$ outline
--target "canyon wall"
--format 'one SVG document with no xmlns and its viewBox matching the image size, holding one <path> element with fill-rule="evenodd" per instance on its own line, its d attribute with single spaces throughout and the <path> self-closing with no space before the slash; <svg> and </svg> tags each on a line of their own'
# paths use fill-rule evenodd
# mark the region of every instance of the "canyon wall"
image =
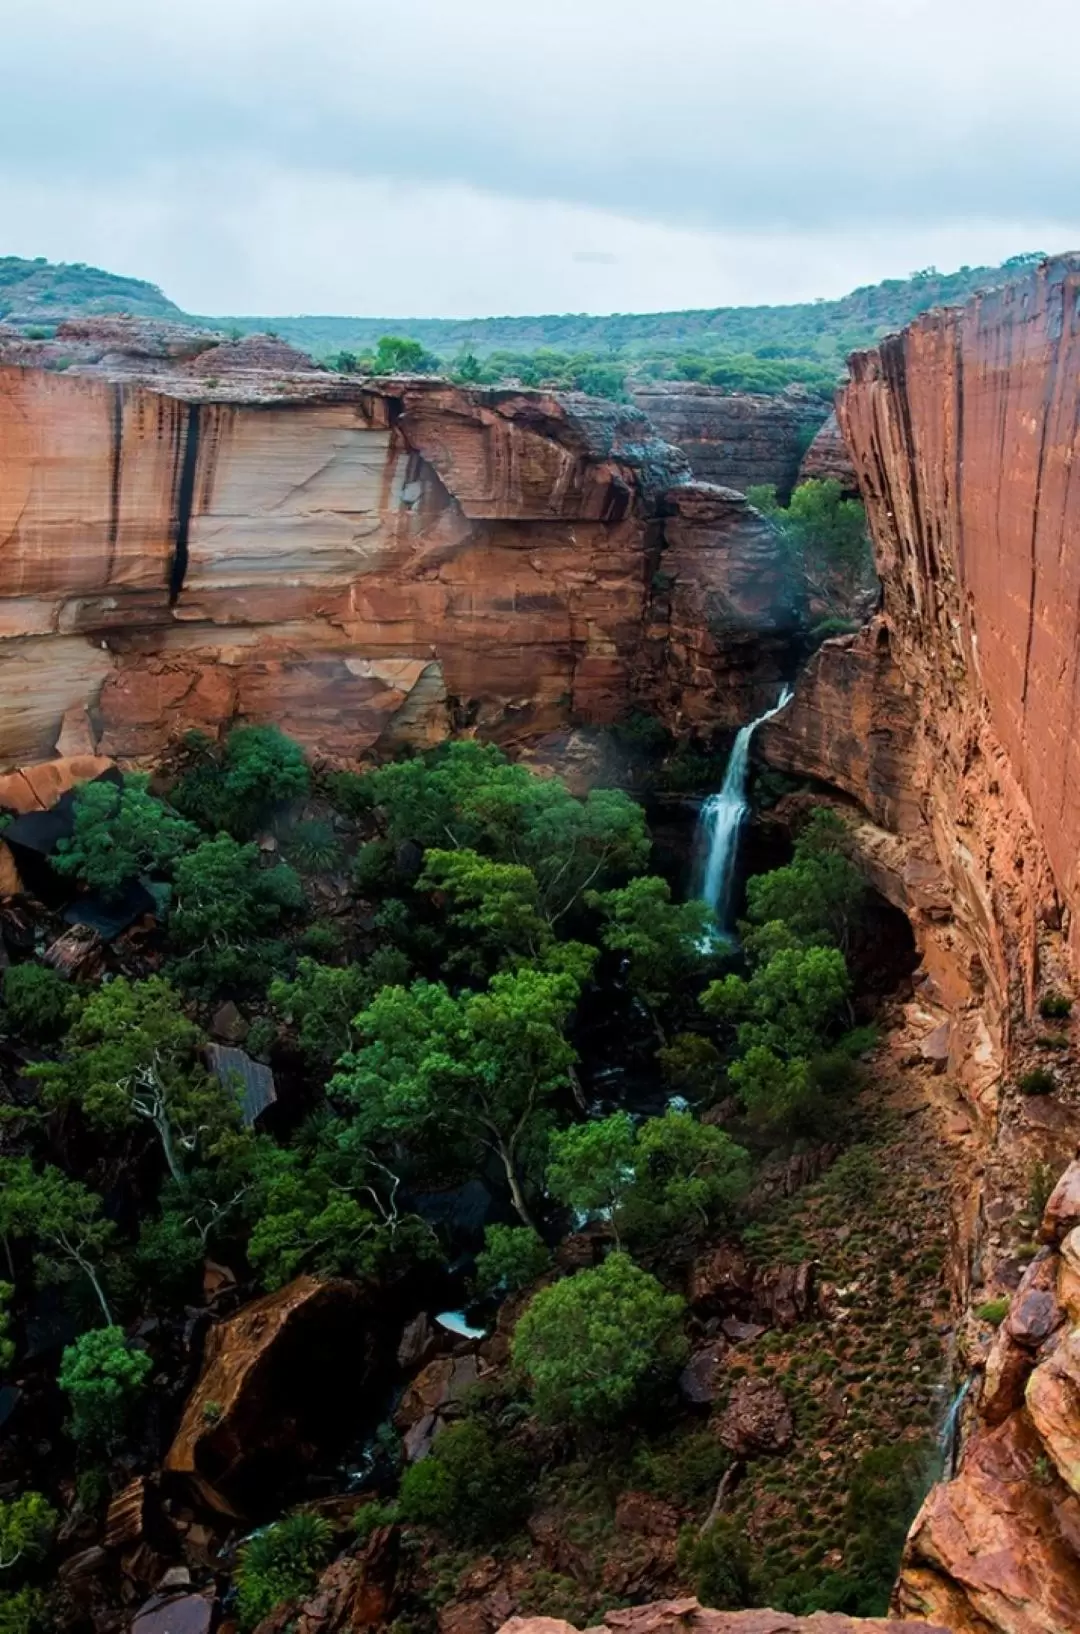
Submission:
<svg viewBox="0 0 1080 1634">
<path fill-rule="evenodd" d="M 839 788 L 863 809 L 855 840 L 878 884 L 909 912 L 924 957 L 915 1004 L 947 1037 L 948 1085 L 966 1104 L 974 1132 L 954 1199 L 957 1294 L 974 1305 L 960 1328 L 957 1367 L 971 1369 L 963 1451 L 955 1476 L 934 1488 L 910 1535 L 895 1608 L 966 1634 L 1052 1634 L 1080 1623 L 1080 1358 L 1076 1338 L 1076 1225 L 1080 1223 L 1080 1170 L 1074 1165 L 1048 1210 L 1038 1248 L 1040 1190 L 1072 1159 L 1080 1133 L 1080 1087 L 1070 1025 L 1049 1053 L 1036 1009 L 1040 994 L 1072 985 L 1080 952 L 1080 763 L 1075 727 L 1080 677 L 1080 382 L 1080 258 L 1065 257 L 960 309 L 929 313 L 873 351 L 856 355 L 838 414 L 868 512 L 883 589 L 882 614 L 857 635 L 826 643 L 807 666 L 791 708 L 759 734 L 768 762 Z M 1024 1094 L 1023 1071 L 1051 1065 L 1051 1096 Z M 1012 1301 L 998 1334 L 978 1313 L 984 1300 Z"/>
<path fill-rule="evenodd" d="M 799 619 L 799 589 L 785 577 L 775 539 L 740 497 L 693 485 L 682 454 L 660 440 L 641 413 L 594 400 L 520 391 L 463 391 L 436 380 L 368 381 L 317 371 L 303 355 L 266 337 L 235 343 L 168 325 L 97 320 L 63 326 L 49 342 L 0 335 L 0 769 L 75 750 L 145 761 L 188 726 L 215 730 L 232 720 L 274 720 L 319 754 L 345 760 L 392 741 L 429 742 L 468 727 L 508 741 L 575 724 L 606 725 L 639 705 L 655 709 L 676 727 L 698 719 L 733 728 L 775 693 Z M 709 628 L 732 640 L 719 680 Z"/>
<path fill-rule="evenodd" d="M 696 382 L 660 381 L 631 387 L 632 402 L 647 415 L 662 436 L 683 450 L 696 479 L 742 491 L 753 485 L 774 484 L 785 502 L 799 477 L 800 463 L 830 411 L 820 398 L 797 385 L 775 395 L 733 392 Z"/>
</svg>

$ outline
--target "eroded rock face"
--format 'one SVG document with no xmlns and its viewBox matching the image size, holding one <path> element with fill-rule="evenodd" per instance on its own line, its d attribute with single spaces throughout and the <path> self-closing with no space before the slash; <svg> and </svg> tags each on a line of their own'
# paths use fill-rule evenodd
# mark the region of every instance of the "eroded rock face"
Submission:
<svg viewBox="0 0 1080 1634">
<path fill-rule="evenodd" d="M 662 436 L 684 450 L 696 479 L 745 492 L 752 485 L 774 484 L 782 501 L 786 500 L 798 477 L 801 459 L 830 411 L 821 399 L 796 386 L 776 395 L 727 392 L 721 388 L 700 383 L 667 381 L 636 386 L 631 393 L 634 403 L 647 414 Z"/>
<path fill-rule="evenodd" d="M 919 1621 L 850 1618 L 842 1614 L 819 1613 L 806 1619 L 768 1610 L 726 1612 L 704 1609 L 695 1599 L 685 1598 L 608 1612 L 603 1623 L 586 1634 L 944 1634 L 942 1627 Z M 577 1634 L 564 1620 L 541 1617 L 516 1617 L 505 1623 L 498 1634 Z"/>
<path fill-rule="evenodd" d="M 459 389 L 434 379 L 368 381 L 318 371 L 300 352 L 262 336 L 234 343 L 174 326 L 110 319 L 65 326 L 55 342 L 0 340 L 0 767 L 48 759 L 66 743 L 128 761 L 151 760 L 178 731 L 240 719 L 273 720 L 314 750 L 342 761 L 386 742 L 430 743 L 462 727 L 513 740 L 580 723 L 607 724 L 642 702 L 675 719 L 734 727 L 771 694 L 794 598 L 780 579 L 777 540 L 746 507 L 693 488 L 685 460 L 637 411 L 574 395 Z M 654 579 L 666 554 L 665 595 L 654 599 Z M 73 366 L 50 373 L 57 344 Z M 759 656 L 748 641 L 756 629 L 767 637 Z M 706 673 L 719 651 L 721 675 Z"/>
<path fill-rule="evenodd" d="M 821 480 L 839 481 L 845 493 L 853 497 L 858 494 L 858 478 L 835 412 L 829 415 L 814 437 L 799 467 L 798 481 Z"/>
</svg>

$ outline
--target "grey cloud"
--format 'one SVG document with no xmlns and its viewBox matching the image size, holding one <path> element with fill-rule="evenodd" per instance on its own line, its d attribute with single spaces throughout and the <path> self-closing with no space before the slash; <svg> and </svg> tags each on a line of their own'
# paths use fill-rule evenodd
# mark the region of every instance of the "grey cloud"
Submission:
<svg viewBox="0 0 1080 1634">
<path fill-rule="evenodd" d="M 881 221 L 933 222 L 976 216 L 1034 220 L 1076 213 L 1075 161 L 1080 115 L 1070 82 L 1080 40 L 1080 11 L 1071 0 L 1042 0 L 1036 28 L 1018 28 L 1014 0 L 683 0 L 555 0 L 529 9 L 496 0 L 307 0 L 189 0 L 184 7 L 147 7 L 142 0 L 7 0 L 3 50 L 27 71 L 8 76 L 0 109 L 0 171 L 25 177 L 136 176 L 153 163 L 206 165 L 225 158 L 404 181 L 458 182 L 518 197 L 553 198 L 675 224 L 729 230 L 841 227 Z"/>
</svg>

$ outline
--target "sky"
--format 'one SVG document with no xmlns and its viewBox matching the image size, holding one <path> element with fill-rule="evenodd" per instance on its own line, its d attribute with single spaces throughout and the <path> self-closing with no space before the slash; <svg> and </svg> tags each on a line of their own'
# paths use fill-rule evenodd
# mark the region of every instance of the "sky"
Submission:
<svg viewBox="0 0 1080 1634">
<path fill-rule="evenodd" d="M 926 266 L 994 263 L 1020 251 L 1080 249 L 1080 99 L 1074 95 L 1080 12 L 1070 0 L 784 0 L 199 0 L 0 0 L 6 76 L 0 106 L 0 253 L 89 263 L 156 282 L 187 311 L 208 314 L 338 313 L 378 317 L 657 310 L 816 299 Z"/>
</svg>

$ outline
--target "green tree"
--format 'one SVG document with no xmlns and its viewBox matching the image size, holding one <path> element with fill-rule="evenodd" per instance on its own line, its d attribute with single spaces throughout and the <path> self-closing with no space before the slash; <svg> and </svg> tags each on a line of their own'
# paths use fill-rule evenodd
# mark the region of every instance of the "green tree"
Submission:
<svg viewBox="0 0 1080 1634">
<path fill-rule="evenodd" d="M 590 892 L 587 901 L 604 916 L 603 946 L 626 956 L 628 985 L 655 1018 L 662 1005 L 705 970 L 710 960 L 709 934 L 712 916 L 706 905 L 697 900 L 673 904 L 668 882 L 656 876 L 639 876 L 624 887 L 601 893 Z"/>
<path fill-rule="evenodd" d="M 823 1047 L 850 997 L 851 983 L 842 952 L 833 947 L 783 948 L 746 978 L 731 974 L 709 985 L 702 996 L 701 1005 L 712 1018 L 735 1024 L 740 1052 L 761 1046 L 788 1057 L 810 1055 Z"/>
<path fill-rule="evenodd" d="M 8 1572 L 21 1561 L 29 1563 L 42 1558 L 47 1552 L 59 1519 L 57 1513 L 40 1492 L 28 1491 L 8 1501 L 0 1501 L 0 1572 Z"/>
<path fill-rule="evenodd" d="M 186 1158 L 201 1148 L 212 1153 L 216 1141 L 239 1125 L 239 1101 L 200 1065 L 197 1054 L 204 1040 L 200 1029 L 185 1015 L 175 989 L 161 976 L 134 983 L 120 976 L 91 995 L 69 1031 L 61 1060 L 38 1063 L 29 1072 L 40 1080 L 46 1106 L 78 1105 L 92 1125 L 115 1132 L 145 1121 L 155 1132 L 173 1180 L 182 1178 Z"/>
<path fill-rule="evenodd" d="M 637 1158 L 637 1138 L 633 1120 L 627 1112 L 617 1112 L 603 1119 L 591 1120 L 551 1134 L 549 1146 L 550 1158 L 546 1179 L 552 1197 L 567 1208 L 581 1214 L 604 1213 L 611 1219 L 617 1243 L 619 1238 L 619 1212 L 624 1199 L 634 1182 Z"/>
<path fill-rule="evenodd" d="M 180 855 L 198 841 L 198 828 L 148 793 L 148 777 L 129 773 L 120 787 L 109 781 L 95 781 L 78 786 L 74 795 L 72 837 L 59 839 L 52 861 L 57 872 L 77 877 L 82 884 L 115 898 L 130 880 L 144 873 L 168 873 Z"/>
<path fill-rule="evenodd" d="M 40 1279 L 46 1283 L 63 1282 L 81 1274 L 89 1281 L 108 1325 L 113 1320 L 101 1281 L 101 1261 L 113 1242 L 114 1228 L 101 1214 L 101 1198 L 51 1165 L 37 1171 L 27 1157 L 4 1157 L 0 1159 L 0 1238 L 30 1241 L 36 1246 L 35 1264 Z"/>
<path fill-rule="evenodd" d="M 750 1168 L 748 1153 L 721 1128 L 700 1122 L 688 1112 L 669 1109 L 663 1117 L 646 1120 L 637 1132 L 634 1182 L 627 1192 L 620 1210 L 628 1238 L 654 1242 L 682 1234 L 699 1235 L 720 1219 L 730 1220 L 749 1188 Z"/>
<path fill-rule="evenodd" d="M 154 1365 L 149 1354 L 128 1346 L 122 1329 L 113 1326 L 87 1331 L 63 1351 L 58 1380 L 61 1390 L 69 1397 L 71 1409 L 70 1427 L 73 1438 L 85 1447 L 106 1451 L 114 1447 L 123 1435 L 135 1406 L 148 1383 Z"/>
<path fill-rule="evenodd" d="M 330 1556 L 333 1534 L 329 1522 L 318 1516 L 298 1512 L 255 1533 L 241 1548 L 235 1577 L 238 1621 L 245 1634 L 254 1628 L 281 1603 L 307 1596 L 314 1587 L 320 1571 Z"/>
<path fill-rule="evenodd" d="M 370 973 L 358 964 L 335 968 L 303 956 L 299 961 L 295 979 L 274 978 L 268 990 L 269 1001 L 289 1025 L 296 1026 L 301 1049 L 312 1064 L 329 1066 L 354 1045 L 353 1018 L 374 995 Z"/>
<path fill-rule="evenodd" d="M 516 1326 L 512 1343 L 513 1362 L 528 1379 L 538 1414 L 544 1419 L 587 1425 L 604 1425 L 620 1419 L 650 1388 L 667 1383 L 685 1362 L 687 1347 L 682 1328 L 683 1300 L 665 1292 L 658 1281 L 621 1252 L 612 1252 L 601 1266 L 577 1274 L 538 1291 Z"/>
<path fill-rule="evenodd" d="M 495 861 L 529 867 L 537 881 L 540 911 L 552 926 L 568 912 L 589 888 L 611 877 L 639 872 L 648 858 L 649 842 L 642 809 L 619 790 L 593 790 L 584 801 L 577 800 L 559 779 L 536 776 L 523 766 L 510 763 L 499 748 L 459 739 L 429 754 L 383 767 L 362 778 L 367 797 L 383 812 L 389 838 L 395 845 L 412 838 L 426 848 L 475 850 Z"/>
<path fill-rule="evenodd" d="M 7 1026 L 17 1034 L 36 1042 L 50 1042 L 62 1032 L 73 1011 L 78 1005 L 78 998 L 68 983 L 54 969 L 33 963 L 11 966 L 3 972 L 2 987 Z"/>
<path fill-rule="evenodd" d="M 523 1456 L 504 1441 L 497 1442 L 488 1429 L 475 1419 L 446 1426 L 436 1437 L 430 1455 L 407 1468 L 401 1480 L 399 1511 L 404 1521 L 440 1528 L 461 1545 L 472 1546 L 492 1542 L 514 1531 L 527 1509 L 530 1495 L 527 1463 Z"/>
<path fill-rule="evenodd" d="M 248 840 L 279 806 L 307 797 L 310 790 L 310 773 L 302 748 L 274 726 L 234 727 L 221 747 L 200 733 L 189 734 L 187 744 L 189 763 L 172 792 L 173 806 L 211 833 L 224 830 L 237 839 Z"/>
<path fill-rule="evenodd" d="M 777 922 L 783 923 L 789 943 L 831 943 L 845 948 L 865 902 L 866 890 L 862 878 L 842 850 L 847 831 L 842 821 L 829 810 L 816 811 L 796 841 L 792 863 L 753 877 L 747 883 L 747 919 L 753 929 L 745 939 L 749 953 L 759 955 L 775 944 L 776 932 L 770 929 Z"/>
<path fill-rule="evenodd" d="M 572 975 L 527 967 L 494 976 L 485 992 L 454 995 L 441 983 L 416 982 L 410 987 L 385 987 L 354 1022 L 364 1045 L 343 1058 L 330 1089 L 350 1102 L 354 1140 L 373 1151 L 397 1140 L 442 1143 L 448 1138 L 491 1149 L 500 1159 L 517 1213 L 525 1225 L 533 1225 L 525 1196 L 525 1170 L 539 1149 L 551 1100 L 567 1084 L 576 1055 L 564 1033 L 581 988 Z"/>
<path fill-rule="evenodd" d="M 374 357 L 372 372 L 377 375 L 410 374 L 429 374 L 438 373 L 442 367 L 441 360 L 435 355 L 427 351 L 421 343 L 407 337 L 384 335 L 378 340 Z"/>
<path fill-rule="evenodd" d="M 438 1245 L 430 1229 L 415 1215 L 397 1208 L 397 1178 L 377 1165 L 368 1164 L 364 1170 L 344 1161 L 336 1149 L 310 1155 L 295 1149 L 284 1150 L 267 1145 L 260 1152 L 253 1186 L 245 1201 L 246 1211 L 254 1221 L 246 1252 L 265 1287 L 278 1288 L 302 1271 L 375 1281 L 395 1268 L 439 1256 Z"/>
<path fill-rule="evenodd" d="M 184 856 L 177 865 L 174 902 L 168 925 L 169 942 L 180 956 L 172 967 L 175 978 L 188 987 L 211 994 L 225 984 L 261 986 L 284 956 L 279 944 L 269 939 L 304 908 L 304 893 L 298 874 L 286 864 L 263 867 L 257 845 L 240 843 L 223 833 Z"/>
<path fill-rule="evenodd" d="M 487 963 L 505 967 L 518 961 L 540 958 L 553 940 L 547 920 L 541 915 L 539 885 L 531 869 L 523 864 L 496 862 L 468 848 L 456 850 L 428 850 L 424 869 L 417 883 L 419 889 L 437 893 L 445 900 L 449 921 L 466 937 L 466 951 L 453 956 L 454 963 L 466 963 L 475 974 L 482 974 Z"/>
<path fill-rule="evenodd" d="M 508 1297 L 531 1285 L 551 1267 L 551 1253 L 537 1232 L 532 1228 L 494 1225 L 485 1229 L 484 1248 L 476 1257 L 476 1290 L 481 1297 Z"/>
<path fill-rule="evenodd" d="M 720 1128 L 699 1123 L 690 1113 L 670 1109 L 663 1117 L 649 1119 L 637 1129 L 627 1113 L 619 1113 L 552 1134 L 548 1186 L 553 1198 L 576 1210 L 609 1214 L 617 1243 L 622 1235 L 652 1242 L 676 1234 L 699 1234 L 719 1217 L 730 1216 L 749 1184 L 749 1155 Z"/>
</svg>

